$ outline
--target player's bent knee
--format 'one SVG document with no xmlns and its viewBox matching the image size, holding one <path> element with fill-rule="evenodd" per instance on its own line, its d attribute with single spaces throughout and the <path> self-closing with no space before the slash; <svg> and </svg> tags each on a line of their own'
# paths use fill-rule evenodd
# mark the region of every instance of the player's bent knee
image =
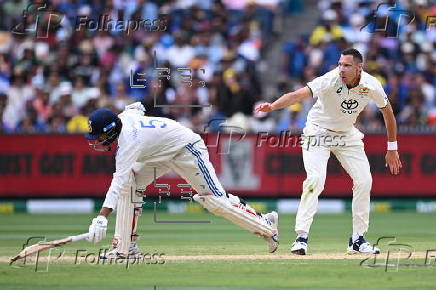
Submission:
<svg viewBox="0 0 436 290">
<path fill-rule="evenodd" d="M 224 216 L 225 211 L 218 201 L 214 199 L 220 198 L 212 195 L 203 195 L 195 194 L 193 197 L 194 200 L 199 203 L 210 212 L 218 216 Z"/>
</svg>

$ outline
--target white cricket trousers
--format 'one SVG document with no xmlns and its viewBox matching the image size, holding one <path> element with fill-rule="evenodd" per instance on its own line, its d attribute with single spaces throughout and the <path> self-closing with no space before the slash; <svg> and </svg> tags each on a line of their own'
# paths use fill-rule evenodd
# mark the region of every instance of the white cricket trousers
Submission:
<svg viewBox="0 0 436 290">
<path fill-rule="evenodd" d="M 137 188 L 145 189 L 150 184 L 154 181 L 154 169 L 156 172 L 156 179 L 160 177 L 169 171 L 173 170 L 189 183 L 197 192 L 199 194 L 206 194 L 211 193 L 216 196 L 225 196 L 226 193 L 217 177 L 214 169 L 211 163 L 210 164 L 207 148 L 202 139 L 194 144 L 189 144 L 177 154 L 169 161 L 141 164 L 143 163 L 136 163 L 134 167 Z M 180 188 L 175 188 L 170 191 L 180 191 Z M 188 191 L 187 187 L 182 190 Z"/>
<path fill-rule="evenodd" d="M 364 150 L 363 138 L 363 134 L 355 128 L 343 134 L 333 132 L 317 127 L 310 125 L 303 130 L 303 140 L 302 149 L 304 166 L 307 176 L 303 183 L 301 199 L 297 212 L 295 230 L 298 235 L 308 235 L 315 214 L 317 210 L 318 201 L 318 197 L 323 191 L 326 178 L 327 164 L 331 152 L 335 155 L 343 167 L 353 180 L 352 218 L 353 234 L 363 235 L 368 230 L 369 222 L 370 200 L 370 193 L 372 184 L 372 180 L 369 163 Z"/>
<path fill-rule="evenodd" d="M 212 213 L 225 218 L 259 236 L 273 236 L 276 232 L 271 221 L 261 214 L 256 212 L 253 208 L 238 197 L 234 195 L 226 193 L 217 177 L 213 166 L 209 160 L 209 156 L 206 145 L 201 140 L 193 144 L 188 144 L 181 150 L 169 161 L 152 164 L 141 165 L 141 168 L 134 168 L 136 183 L 138 189 L 145 189 L 154 179 L 154 168 L 156 168 L 156 179 L 171 169 L 175 171 L 191 185 L 199 195 L 192 197 Z"/>
</svg>

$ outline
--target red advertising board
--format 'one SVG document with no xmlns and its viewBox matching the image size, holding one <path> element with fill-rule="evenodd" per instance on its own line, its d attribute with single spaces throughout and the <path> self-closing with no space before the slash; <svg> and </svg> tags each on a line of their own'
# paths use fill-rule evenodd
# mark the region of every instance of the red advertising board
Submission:
<svg viewBox="0 0 436 290">
<path fill-rule="evenodd" d="M 110 183 L 114 167 L 114 152 L 94 152 L 83 138 L 77 135 L 0 135 L 0 197 L 37 197 L 104 196 Z M 245 196 L 292 197 L 299 196 L 305 175 L 300 148 L 296 136 L 270 135 L 266 138 L 256 135 L 239 136 L 219 135 L 203 136 L 208 146 L 211 160 L 223 185 L 228 191 Z M 413 197 L 436 196 L 436 135 L 407 135 L 399 136 L 400 151 L 403 167 L 401 174 L 397 176 L 392 176 L 384 166 L 386 137 L 382 135 L 369 135 L 365 137 L 365 149 L 370 161 L 373 178 L 372 196 L 385 197 L 397 197 L 408 196 Z M 329 162 L 327 178 L 323 196 L 338 197 L 352 196 L 352 182 L 333 155 Z M 160 178 L 158 184 L 170 184 L 172 195 L 182 190 L 176 185 L 187 183 L 172 172 Z M 147 196 L 157 196 L 160 189 L 150 184 L 147 190 Z"/>
</svg>

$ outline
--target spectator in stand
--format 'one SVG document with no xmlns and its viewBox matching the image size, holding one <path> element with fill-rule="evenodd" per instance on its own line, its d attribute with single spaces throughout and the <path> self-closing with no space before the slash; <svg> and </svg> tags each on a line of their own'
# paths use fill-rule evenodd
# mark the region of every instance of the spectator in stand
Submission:
<svg viewBox="0 0 436 290">
<path fill-rule="evenodd" d="M 39 122 L 43 124 L 46 124 L 49 117 L 51 116 L 52 112 L 52 107 L 49 101 L 50 99 L 50 95 L 45 91 L 41 88 L 36 87 L 35 90 L 36 97 L 33 99 L 32 104 L 33 108 L 37 114 L 38 123 Z"/>
<path fill-rule="evenodd" d="M 88 117 L 91 112 L 86 110 L 90 107 L 84 106 L 83 107 L 79 109 L 79 114 L 78 114 L 74 116 L 68 121 L 66 125 L 66 129 L 67 133 L 87 133 L 89 130 L 88 121 Z"/>
<path fill-rule="evenodd" d="M 337 23 L 337 14 L 334 10 L 330 9 L 323 12 L 323 16 L 322 23 L 315 28 L 311 35 L 310 40 L 310 45 L 316 45 L 322 42 L 329 42 L 336 39 L 343 37 L 343 32 L 341 27 Z"/>
<path fill-rule="evenodd" d="M 0 93 L 6 93 L 10 86 L 11 65 L 10 62 L 8 55 L 0 53 Z"/>
<path fill-rule="evenodd" d="M 400 124 L 413 125 L 423 125 L 427 123 L 427 109 L 424 101 L 424 97 L 420 88 L 415 87 L 410 90 L 409 94 L 408 103 L 402 110 L 399 115 L 399 120 L 398 120 Z"/>
<path fill-rule="evenodd" d="M 46 85 L 46 91 L 49 92 L 50 98 L 49 97 L 50 103 L 51 104 L 52 104 L 58 101 L 60 97 L 60 90 L 61 84 L 59 78 L 59 76 L 57 72 L 51 72 L 48 78 L 48 81 Z"/>
<path fill-rule="evenodd" d="M 60 98 L 58 102 L 62 109 L 62 114 L 67 120 L 73 117 L 78 113 L 78 109 L 74 104 L 72 100 L 72 88 L 71 83 L 67 82 L 65 82 L 60 88 Z"/>
<path fill-rule="evenodd" d="M 64 117 L 63 111 L 60 103 L 56 103 L 52 105 L 52 114 L 49 118 L 47 122 L 47 132 L 52 133 L 66 133 L 66 117 Z"/>
<path fill-rule="evenodd" d="M 12 84 L 8 92 L 8 100 L 7 105 L 3 114 L 3 123 L 5 127 L 6 131 L 10 132 L 14 131 L 18 124 L 25 118 L 26 112 L 26 102 L 32 99 L 33 95 L 33 88 L 28 84 L 25 76 L 20 72 L 15 72 L 12 78 Z"/>
<path fill-rule="evenodd" d="M 194 56 L 194 49 L 187 40 L 187 36 L 180 32 L 177 32 L 174 37 L 175 41 L 174 45 L 168 49 L 167 55 L 171 67 L 175 68 L 182 67 L 186 67 L 188 63 Z"/>
<path fill-rule="evenodd" d="M 3 114 L 6 107 L 8 101 L 7 99 L 7 95 L 2 93 L 0 93 L 0 133 L 2 133 L 6 130 L 5 129 L 3 122 Z"/>
<path fill-rule="evenodd" d="M 134 102 L 133 99 L 128 96 L 126 92 L 125 84 L 122 82 L 117 82 L 116 87 L 115 97 L 113 100 L 113 104 L 117 111 L 118 112 L 120 112 L 124 110 L 125 106 L 126 106 Z"/>
<path fill-rule="evenodd" d="M 74 87 L 72 91 L 72 101 L 75 107 L 78 108 L 82 107 L 89 99 L 94 98 L 92 91 L 90 88 L 86 87 L 85 82 L 83 77 L 80 76 L 75 79 L 74 83 Z"/>
<path fill-rule="evenodd" d="M 36 111 L 34 108 L 31 100 L 30 100 L 26 102 L 25 109 L 26 113 L 24 118 L 20 121 L 14 131 L 14 133 L 26 134 L 30 134 L 41 133 L 45 132 L 45 125 L 43 121 L 38 120 L 38 116 Z"/>
<path fill-rule="evenodd" d="M 2 6 L 4 15 L 8 17 L 3 17 L 4 27 L 7 28 L 13 27 L 18 24 L 21 23 L 22 19 L 23 12 L 26 8 L 28 4 L 28 1 L 18 0 L 14 0 L 10 1 L 4 1 L 3 5 Z"/>
<path fill-rule="evenodd" d="M 290 106 L 289 106 L 288 110 L 284 110 L 282 115 L 274 131 L 277 132 L 281 132 L 288 131 L 292 133 L 300 132 L 304 127 L 305 125 L 305 116 L 302 116 L 301 113 L 303 107 L 300 102 L 295 104 Z"/>
</svg>

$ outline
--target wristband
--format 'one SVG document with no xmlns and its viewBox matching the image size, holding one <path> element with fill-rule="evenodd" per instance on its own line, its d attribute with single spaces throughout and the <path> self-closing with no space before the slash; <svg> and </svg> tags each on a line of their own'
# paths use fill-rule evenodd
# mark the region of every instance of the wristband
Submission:
<svg viewBox="0 0 436 290">
<path fill-rule="evenodd" d="M 398 145 L 397 141 L 393 141 L 395 142 L 387 142 L 387 150 L 398 150 Z"/>
</svg>

